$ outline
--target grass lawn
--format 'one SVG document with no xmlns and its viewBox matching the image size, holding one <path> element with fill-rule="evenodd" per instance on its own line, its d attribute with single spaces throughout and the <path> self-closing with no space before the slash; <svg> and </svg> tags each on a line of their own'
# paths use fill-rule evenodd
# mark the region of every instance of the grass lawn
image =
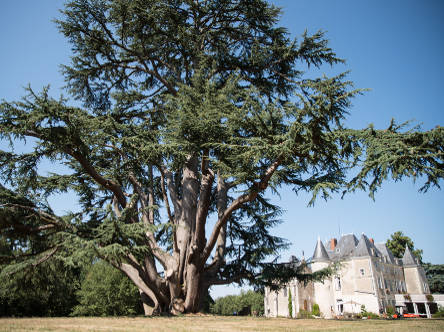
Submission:
<svg viewBox="0 0 444 332">
<path fill-rule="evenodd" d="M 225 332 L 236 331 L 319 331 L 323 330 L 334 331 L 402 331 L 407 332 L 422 331 L 444 331 L 444 320 L 410 319 L 392 321 L 384 320 L 372 320 L 350 321 L 300 319 L 295 320 L 282 318 L 269 318 L 205 316 L 187 315 L 188 316 L 166 318 L 162 317 L 147 318 L 141 317 L 99 318 L 0 318 L 0 331 L 122 331 L 221 331 Z"/>
</svg>

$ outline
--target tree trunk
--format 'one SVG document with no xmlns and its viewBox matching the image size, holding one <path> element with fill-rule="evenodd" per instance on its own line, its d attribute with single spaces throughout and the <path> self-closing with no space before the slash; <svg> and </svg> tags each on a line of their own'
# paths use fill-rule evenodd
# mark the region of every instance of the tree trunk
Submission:
<svg viewBox="0 0 444 332">
<path fill-rule="evenodd" d="M 198 312 L 200 301 L 199 303 L 201 280 L 202 274 L 199 267 L 195 262 L 191 262 L 187 268 L 187 290 L 185 302 L 185 308 L 186 312 Z"/>
<path fill-rule="evenodd" d="M 154 313 L 155 306 L 154 303 L 149 296 L 146 295 L 143 291 L 139 289 L 139 291 L 143 308 L 145 317 L 146 316 L 152 316 Z"/>
</svg>

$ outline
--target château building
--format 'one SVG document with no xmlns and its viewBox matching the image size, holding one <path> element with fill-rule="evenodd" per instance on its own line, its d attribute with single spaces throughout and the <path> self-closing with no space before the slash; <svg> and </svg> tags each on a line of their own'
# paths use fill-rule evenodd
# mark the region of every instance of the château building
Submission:
<svg viewBox="0 0 444 332">
<path fill-rule="evenodd" d="M 353 234 L 342 235 L 339 240 L 334 238 L 324 244 L 318 239 L 312 259 L 308 260 L 308 270 L 314 272 L 327 267 L 335 263 L 339 263 L 335 274 L 322 282 L 309 283 L 305 285 L 297 280 L 293 280 L 278 291 L 271 291 L 265 288 L 265 315 L 269 317 L 289 317 L 289 293 L 293 294 L 291 298 L 292 313 L 295 318 L 301 310 L 311 311 L 315 303 L 319 305 L 322 317 L 327 318 L 337 317 L 346 314 L 356 314 L 361 312 L 361 305 L 365 306 L 366 311 L 376 313 L 384 313 L 389 306 L 395 308 L 400 313 L 415 313 L 428 318 L 438 309 L 438 305 L 444 305 L 444 295 L 431 295 L 424 270 L 407 246 L 402 259 L 396 258 L 384 243 L 376 243 L 363 234 L 359 239 Z M 301 262 L 293 258 L 293 264 Z"/>
</svg>

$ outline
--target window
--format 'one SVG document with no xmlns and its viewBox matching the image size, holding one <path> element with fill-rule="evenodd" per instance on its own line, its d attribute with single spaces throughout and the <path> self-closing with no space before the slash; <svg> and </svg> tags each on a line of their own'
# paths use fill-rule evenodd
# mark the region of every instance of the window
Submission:
<svg viewBox="0 0 444 332">
<path fill-rule="evenodd" d="M 363 276 L 365 275 L 365 271 L 362 267 L 360 270 L 360 275 Z"/>
<path fill-rule="evenodd" d="M 342 315 L 343 313 L 344 308 L 343 305 L 342 301 L 339 303 L 337 303 L 337 311 L 339 315 Z"/>
<path fill-rule="evenodd" d="M 338 277 L 335 277 L 335 289 L 336 291 L 340 291 L 341 289 L 341 281 L 340 277 L 336 276 Z"/>
<path fill-rule="evenodd" d="M 343 312 L 343 304 L 339 304 L 338 306 L 338 310 L 339 314 L 342 314 Z"/>
<path fill-rule="evenodd" d="M 287 288 L 284 288 L 283 291 L 283 296 L 286 297 L 287 297 Z"/>
</svg>

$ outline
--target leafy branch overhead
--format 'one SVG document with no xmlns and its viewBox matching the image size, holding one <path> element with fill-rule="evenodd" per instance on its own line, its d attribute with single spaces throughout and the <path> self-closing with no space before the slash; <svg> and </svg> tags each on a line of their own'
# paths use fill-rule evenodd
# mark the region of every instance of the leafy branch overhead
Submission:
<svg viewBox="0 0 444 332">
<path fill-rule="evenodd" d="M 443 175 L 443 127 L 422 133 L 418 128 L 407 130 L 393 121 L 386 130 L 344 128 L 343 121 L 350 110 L 352 98 L 360 94 L 344 72 L 332 77 L 308 78 L 307 70 L 344 63 L 328 45 L 324 32 L 304 33 L 298 41 L 290 39 L 287 30 L 277 25 L 280 10 L 263 0 L 171 1 L 71 0 L 66 3 L 62 18 L 55 23 L 71 44 L 73 53 L 71 63 L 62 67 L 70 96 L 83 103 L 81 107 L 70 106 L 70 99 L 52 99 L 47 88 L 38 94 L 29 87 L 22 101 L 3 101 L 0 106 L 0 138 L 10 142 L 10 150 L 0 152 L 0 233 L 14 249 L 14 256 L 1 259 L 8 265 L 3 274 L 56 257 L 73 264 L 86 256 L 99 257 L 125 273 L 157 310 L 175 313 L 198 311 L 211 285 L 248 282 L 258 285 L 270 284 L 261 271 L 263 263 L 287 245 L 286 241 L 271 234 L 270 229 L 279 222 L 280 210 L 265 197 L 267 188 L 277 193 L 282 185 L 291 185 L 296 193 L 303 190 L 313 193 L 312 205 L 319 194 L 326 199 L 334 192 L 368 190 L 371 196 L 387 178 L 426 178 L 423 190 L 438 184 Z M 74 192 L 78 198 L 82 212 L 56 216 L 46 199 L 61 192 Z M 51 172 L 44 173 L 39 165 L 47 160 L 60 165 Z M 18 142 L 26 142 L 27 152 L 15 148 Z"/>
</svg>

